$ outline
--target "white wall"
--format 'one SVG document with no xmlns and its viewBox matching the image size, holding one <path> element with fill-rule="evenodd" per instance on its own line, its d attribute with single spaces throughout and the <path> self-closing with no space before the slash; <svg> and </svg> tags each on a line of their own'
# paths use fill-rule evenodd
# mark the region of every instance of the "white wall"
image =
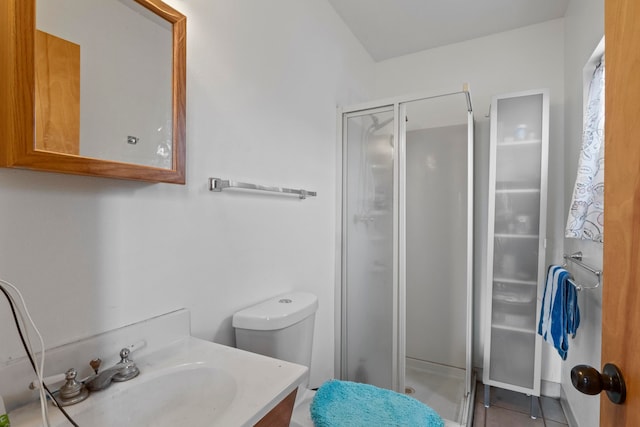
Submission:
<svg viewBox="0 0 640 427">
<path fill-rule="evenodd" d="M 563 209 L 565 220 L 569 207 L 576 177 L 582 131 L 583 95 L 583 69 L 604 34 L 604 0 L 571 0 L 565 18 L 565 115 L 566 119 L 565 134 L 565 178 L 564 182 L 565 194 Z M 587 396 L 574 389 L 570 380 L 570 369 L 577 364 L 588 364 L 597 368 L 601 368 L 601 333 L 602 297 L 601 290 L 579 292 L 579 305 L 581 312 L 581 323 L 575 340 L 571 341 L 567 360 L 562 363 L 562 375 L 563 405 L 570 411 L 570 416 L 580 427 L 599 426 L 600 396 Z M 598 268 L 602 267 L 602 244 L 574 239 L 564 239 L 565 252 L 572 253 L 579 250 L 583 252 L 585 263 Z M 592 275 L 577 267 L 571 269 L 578 280 L 589 282 L 594 280 Z"/>
<path fill-rule="evenodd" d="M 502 33 L 387 60 L 376 64 L 376 98 L 415 92 L 433 92 L 458 88 L 465 82 L 470 84 L 476 127 L 475 237 L 476 256 L 475 271 L 476 294 L 474 298 L 475 319 L 474 366 L 482 367 L 482 358 L 484 330 L 482 326 L 486 255 L 486 233 L 487 213 L 489 124 L 487 116 L 492 95 L 545 87 L 550 89 L 550 147 L 548 233 L 547 262 L 558 262 L 562 260 L 564 200 L 563 149 L 564 119 L 564 24 L 562 18 Z M 560 383 L 560 369 L 559 358 L 551 351 L 549 346 L 543 346 L 542 379 Z"/>
<path fill-rule="evenodd" d="M 182 307 L 191 309 L 193 335 L 225 344 L 234 344 L 230 318 L 234 311 L 279 293 L 295 289 L 315 292 L 319 297 L 311 383 L 312 387 L 333 374 L 336 151 L 336 106 L 367 100 L 373 88 L 373 62 L 325 0 L 224 1 L 196 0 L 168 0 L 170 4 L 188 17 L 187 92 L 187 186 L 154 184 L 6 169 L 0 169 L 0 276 L 21 288 L 48 346 L 54 346 Z M 232 192 L 216 194 L 207 191 L 207 179 L 210 175 L 258 183 L 305 188 L 318 191 L 318 197 L 302 201 L 290 197 Z M 23 355 L 7 306 L 0 308 L 0 364 Z"/>
</svg>

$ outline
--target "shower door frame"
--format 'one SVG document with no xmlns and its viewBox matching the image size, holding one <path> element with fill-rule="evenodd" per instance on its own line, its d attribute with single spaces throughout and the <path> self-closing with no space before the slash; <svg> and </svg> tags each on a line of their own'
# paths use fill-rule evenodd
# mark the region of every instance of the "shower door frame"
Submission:
<svg viewBox="0 0 640 427">
<path fill-rule="evenodd" d="M 335 318 L 335 360 L 336 372 L 341 379 L 346 378 L 346 348 L 347 326 L 345 321 L 346 315 L 346 261 L 345 240 L 346 220 L 343 209 L 346 204 L 345 178 L 346 174 L 345 150 L 345 120 L 349 118 L 394 109 L 393 145 L 393 269 L 392 278 L 393 310 L 392 389 L 399 392 L 404 392 L 406 363 L 406 194 L 406 121 L 399 118 L 406 116 L 406 103 L 459 94 L 467 95 L 467 200 L 466 303 L 466 314 L 465 396 L 469 395 L 472 389 L 473 361 L 473 262 L 474 230 L 473 226 L 474 198 L 474 125 L 473 112 L 468 86 L 464 84 L 463 89 L 445 92 L 416 94 L 386 99 L 345 107 L 337 107 L 337 161 L 338 167 L 337 192 L 337 225 L 336 262 L 339 268 L 336 269 Z"/>
<path fill-rule="evenodd" d="M 393 111 L 393 192 L 392 213 L 393 217 L 392 230 L 392 250 L 393 254 L 392 267 L 392 316 L 393 320 L 392 355 L 392 389 L 397 391 L 404 387 L 404 370 L 399 370 L 399 357 L 404 355 L 404 350 L 399 346 L 400 316 L 398 269 L 398 204 L 398 145 L 397 141 L 398 133 L 397 127 L 399 110 L 399 102 L 379 102 L 375 102 L 344 108 L 338 108 L 338 163 L 340 172 L 337 184 L 338 188 L 338 227 L 337 260 L 338 264 L 336 286 L 336 340 L 336 363 L 339 378 L 346 378 L 347 355 L 345 343 L 347 339 L 347 324 L 342 320 L 346 318 L 347 287 L 343 286 L 347 273 L 346 250 L 346 242 L 344 232 L 347 228 L 347 220 L 343 210 L 347 202 L 347 194 L 344 190 L 347 165 L 345 161 L 347 148 L 344 143 L 345 131 L 344 123 L 347 119 L 382 112 Z"/>
</svg>

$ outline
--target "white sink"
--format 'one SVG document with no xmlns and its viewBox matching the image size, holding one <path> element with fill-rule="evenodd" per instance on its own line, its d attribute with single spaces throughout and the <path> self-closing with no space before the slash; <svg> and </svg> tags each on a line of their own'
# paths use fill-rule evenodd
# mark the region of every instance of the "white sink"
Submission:
<svg viewBox="0 0 640 427">
<path fill-rule="evenodd" d="M 306 367 L 274 359 L 194 338 L 189 337 L 135 360 L 141 372 L 139 376 L 127 382 L 115 383 L 105 390 L 92 393 L 86 401 L 65 408 L 80 427 L 141 426 L 167 427 L 172 426 L 250 426 L 256 423 L 301 383 L 307 375 Z M 13 427 L 42 426 L 38 401 L 10 412 L 9 416 Z M 49 414 L 52 427 L 69 426 L 68 421 L 50 404 Z"/>
<path fill-rule="evenodd" d="M 119 425 L 134 426 L 147 425 L 162 426 L 191 425 L 199 419 L 214 421 L 219 418 L 228 409 L 236 395 L 236 385 L 234 379 L 226 372 L 198 365 L 192 366 L 187 365 L 173 371 L 161 372 L 153 378 L 130 384 L 132 386 L 113 391 L 108 398 L 85 405 L 73 418 L 80 426 L 114 426 L 114 414 Z"/>
</svg>

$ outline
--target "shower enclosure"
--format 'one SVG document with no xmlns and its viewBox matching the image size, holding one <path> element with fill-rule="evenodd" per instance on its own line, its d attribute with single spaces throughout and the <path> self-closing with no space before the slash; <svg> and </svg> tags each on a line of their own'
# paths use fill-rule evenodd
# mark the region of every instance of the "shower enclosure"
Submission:
<svg viewBox="0 0 640 427">
<path fill-rule="evenodd" d="M 342 109 L 342 233 L 338 359 L 341 379 L 367 383 L 409 394 L 429 405 L 453 425 L 466 425 L 472 400 L 472 352 L 473 118 L 469 93 L 464 90 L 440 95 L 410 97 Z"/>
</svg>

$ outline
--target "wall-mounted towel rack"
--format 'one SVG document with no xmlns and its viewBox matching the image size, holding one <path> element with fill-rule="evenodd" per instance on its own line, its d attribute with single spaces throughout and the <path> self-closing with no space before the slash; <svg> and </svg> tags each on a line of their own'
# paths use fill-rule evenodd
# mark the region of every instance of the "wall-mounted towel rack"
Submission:
<svg viewBox="0 0 640 427">
<path fill-rule="evenodd" d="M 593 274 L 597 277 L 597 281 L 594 285 L 590 286 L 583 286 L 575 282 L 573 278 L 567 280 L 579 291 L 586 289 L 595 289 L 599 287 L 601 283 L 602 274 L 603 274 L 602 270 L 598 270 L 582 262 L 582 252 L 578 251 L 570 255 L 566 254 L 563 255 L 565 262 L 564 260 L 563 266 L 566 267 L 568 262 L 571 262 L 587 270 Z"/>
<path fill-rule="evenodd" d="M 281 187 L 268 186 L 239 182 L 231 180 L 225 180 L 218 178 L 209 178 L 210 191 L 219 192 L 226 188 L 236 188 L 280 193 L 293 194 L 298 195 L 300 199 L 305 199 L 308 197 L 314 197 L 318 194 L 314 191 L 310 191 L 302 189 L 293 189 Z"/>
</svg>

